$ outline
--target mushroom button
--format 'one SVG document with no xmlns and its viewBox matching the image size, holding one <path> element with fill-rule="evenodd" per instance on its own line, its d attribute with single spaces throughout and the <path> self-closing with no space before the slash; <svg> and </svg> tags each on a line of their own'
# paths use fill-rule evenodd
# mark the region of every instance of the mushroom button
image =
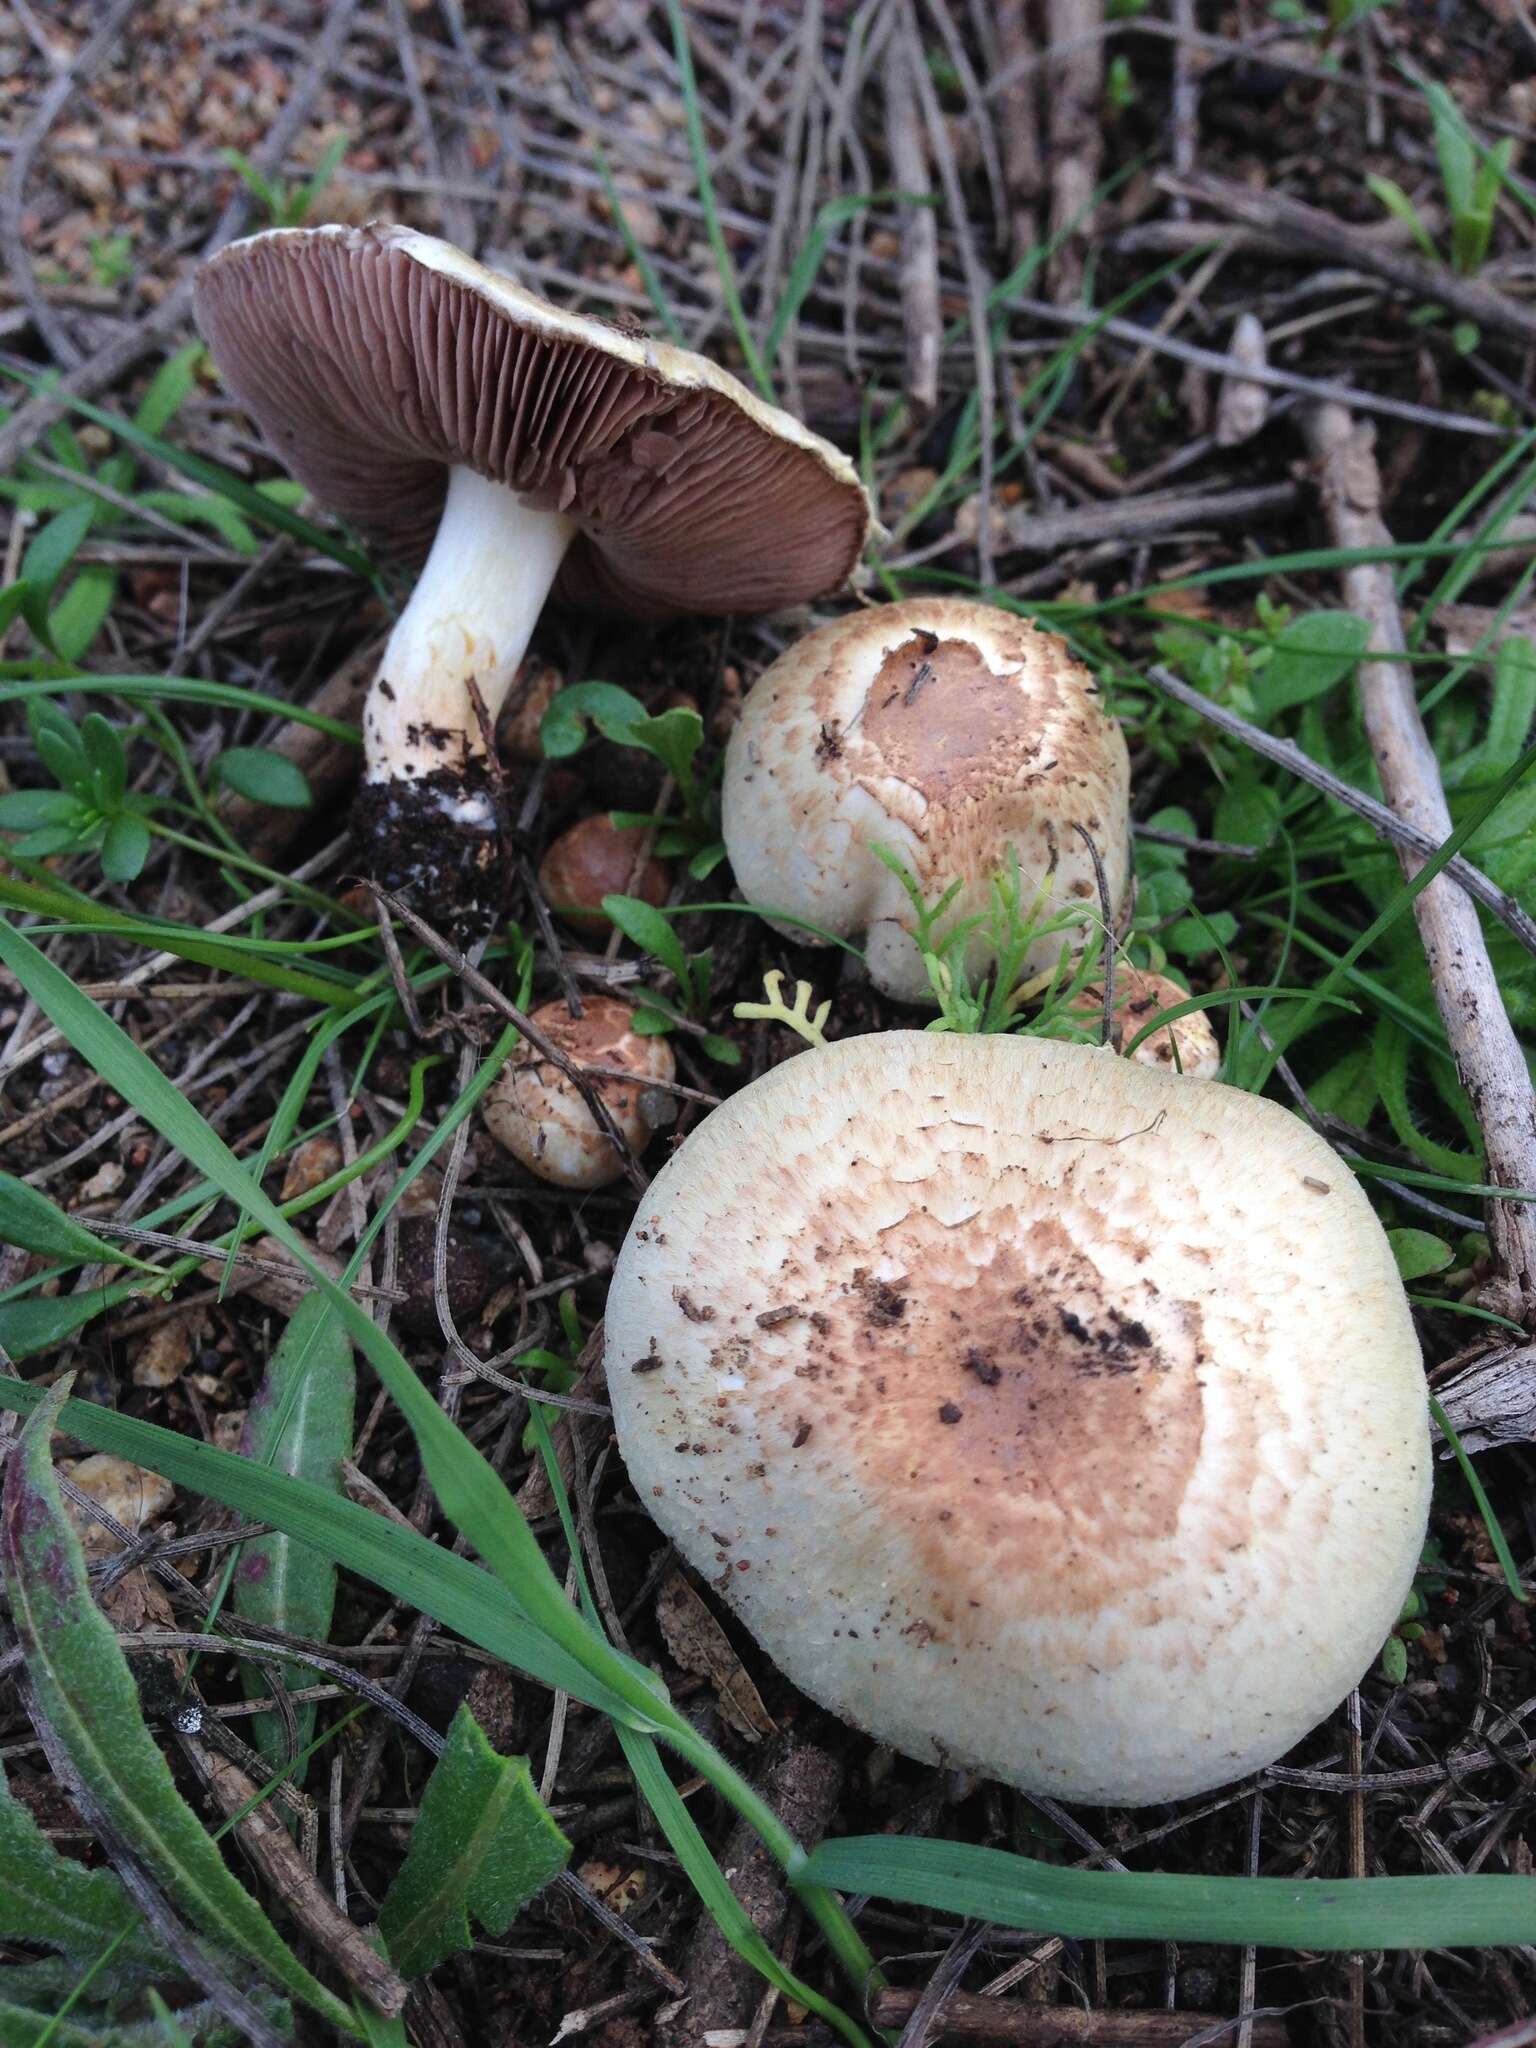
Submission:
<svg viewBox="0 0 1536 2048">
<path fill-rule="evenodd" d="M 1101 706 L 1092 677 L 1060 639 L 1007 612 L 969 601 L 922 598 L 856 613 L 814 631 L 777 658 L 751 691 L 727 749 L 723 793 L 723 834 L 737 880 L 750 902 L 848 937 L 864 933 L 870 975 L 887 994 L 911 1002 L 930 998 L 908 896 L 874 849 L 885 845 L 901 858 L 930 902 L 957 880 L 962 886 L 950 916 L 957 920 L 988 908 L 990 880 L 1016 856 L 1026 904 L 1043 885 L 1045 913 L 1098 897 L 1092 854 L 1076 827 L 1092 836 L 1116 907 L 1124 894 L 1129 870 L 1128 757 L 1119 727 Z M 1032 947 L 1024 970 L 1049 966 L 1061 948 L 1059 934 Z M 984 941 L 977 937 L 968 964 L 977 972 L 987 964 Z"/>
<path fill-rule="evenodd" d="M 1094 1048 L 1004 1036 L 946 1036 L 904 1031 L 840 1041 L 776 1067 L 711 1113 L 656 1176 L 619 1257 L 605 1315 L 611 1396 L 620 1443 L 636 1492 L 689 1561 L 710 1576 L 783 1671 L 820 1704 L 897 1749 L 1068 1800 L 1147 1803 L 1199 1793 L 1266 1766 L 1338 1704 L 1364 1673 L 1399 1614 L 1425 1535 L 1430 1469 L 1425 1383 L 1409 1311 L 1384 1232 L 1349 1173 L 1314 1133 L 1278 1105 L 1215 1082 L 1200 1087 Z"/>
<path fill-rule="evenodd" d="M 1160 1067 L 1200 1082 L 1214 1079 L 1221 1069 L 1220 1049 L 1207 1012 L 1193 1011 L 1155 1030 L 1145 1037 L 1129 1057 L 1142 1065 Z M 1161 1013 L 1189 999 L 1189 991 L 1168 978 L 1145 969 L 1119 965 L 1115 974 L 1112 1018 L 1114 1050 L 1123 1052 Z M 1067 1006 L 1073 1016 L 1088 1022 L 1103 1016 L 1103 982 L 1087 983 Z"/>
<path fill-rule="evenodd" d="M 275 229 L 230 245 L 201 268 L 196 287 L 196 318 L 228 385 L 298 480 L 371 541 L 426 564 L 384 652 L 364 716 L 365 777 L 357 823 L 379 881 L 415 890 L 426 913 L 462 931 L 485 924 L 496 903 L 500 819 L 475 696 L 492 726 L 550 588 L 568 602 L 642 615 L 770 610 L 839 589 L 859 557 L 869 526 L 869 506 L 853 468 L 839 452 L 703 358 L 558 309 L 441 241 L 401 227 Z"/>
<path fill-rule="evenodd" d="M 581 932 L 603 934 L 612 928 L 601 906 L 604 895 L 626 892 L 655 907 L 665 903 L 671 881 L 667 866 L 647 850 L 653 835 L 644 827 L 614 827 L 606 813 L 598 813 L 569 828 L 550 845 L 538 869 L 539 889 L 552 910 Z"/>
<path fill-rule="evenodd" d="M 487 1094 L 483 1118 L 493 1137 L 531 1172 L 555 1185 L 592 1190 L 610 1183 L 624 1171 L 622 1157 L 569 1073 L 524 1042 Z M 529 1022 L 577 1068 L 620 1069 L 635 1076 L 633 1082 L 594 1073 L 590 1081 L 631 1150 L 638 1153 L 667 1118 L 670 1102 L 649 1084 L 671 1082 L 676 1066 L 666 1037 L 641 1035 L 632 1029 L 633 1011 L 617 999 L 587 998 L 582 1018 L 573 1018 L 562 1001 L 549 1002 L 533 1012 Z"/>
</svg>

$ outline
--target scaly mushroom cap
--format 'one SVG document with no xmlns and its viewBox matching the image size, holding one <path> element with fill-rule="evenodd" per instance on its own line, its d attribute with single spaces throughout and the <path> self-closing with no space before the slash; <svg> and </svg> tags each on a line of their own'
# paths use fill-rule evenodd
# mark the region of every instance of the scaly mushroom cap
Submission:
<svg viewBox="0 0 1536 2048">
<path fill-rule="evenodd" d="M 1204 1081 L 1216 1079 L 1221 1067 L 1220 1048 L 1207 1012 L 1196 1010 L 1161 1027 L 1142 1040 L 1130 1057 L 1140 1064 L 1182 1074 L 1185 1079 Z M 1123 1053 L 1146 1027 L 1163 1012 L 1189 999 L 1189 992 L 1170 979 L 1149 970 L 1120 965 L 1115 972 L 1112 1016 L 1114 1050 Z M 1088 983 L 1067 1007 L 1086 1022 L 1103 1015 L 1103 982 Z"/>
<path fill-rule="evenodd" d="M 666 1164 L 643 1200 L 616 1266 L 606 1316 L 607 1377 L 621 1448 L 638 1496 L 689 1561 L 709 1577 L 783 1670 L 821 1705 L 914 1757 L 962 1765 L 1062 1799 L 1143 1803 L 1195 1794 L 1268 1764 L 1328 1713 L 1359 1679 L 1394 1623 L 1419 1556 L 1430 1490 L 1426 1394 L 1411 1318 L 1384 1233 L 1344 1165 L 1280 1106 L 1215 1083 L 1200 1088 L 1098 1050 L 1035 1040 L 896 1032 L 842 1041 L 784 1063 L 716 1109 Z"/>
<path fill-rule="evenodd" d="M 623 1173 L 623 1160 L 571 1078 L 525 1042 L 515 1053 L 488 1092 L 483 1113 L 486 1126 L 501 1145 L 539 1178 L 559 1186 L 593 1189 L 607 1185 Z M 649 1141 L 656 1123 L 646 1114 L 646 1084 L 673 1079 L 675 1059 L 665 1036 L 644 1036 L 632 1030 L 634 1011 L 626 1004 L 608 997 L 587 997 L 582 1018 L 573 1018 L 563 1000 L 545 1004 L 531 1014 L 531 1023 L 575 1065 L 616 1068 L 635 1074 L 635 1083 L 594 1076 L 591 1081 L 632 1150 L 639 1153 Z"/>
<path fill-rule="evenodd" d="M 704 358 L 562 311 L 440 240 L 398 226 L 274 229 L 229 245 L 198 272 L 195 316 L 227 383 L 297 479 L 374 542 L 411 557 L 426 552 L 438 524 L 450 466 L 465 466 L 513 490 L 526 504 L 567 515 L 581 527 L 555 584 L 560 598 L 635 613 L 765 611 L 840 589 L 859 557 L 870 525 L 868 502 L 851 465 L 837 450 Z"/>
<path fill-rule="evenodd" d="M 870 973 L 887 994 L 915 1002 L 929 995 L 908 897 L 873 849 L 883 843 L 903 859 L 930 902 L 956 880 L 965 884 L 950 916 L 955 920 L 987 908 L 990 879 L 1016 854 L 1026 906 L 1047 877 L 1046 911 L 1098 897 L 1091 855 L 1075 826 L 1090 832 L 1103 862 L 1112 904 L 1120 904 L 1129 872 L 1128 759 L 1121 731 L 1099 702 L 1096 683 L 1060 639 L 1007 612 L 967 600 L 921 598 L 855 613 L 814 631 L 778 657 L 750 692 L 727 749 L 723 797 L 723 832 L 736 878 L 750 901 L 848 937 L 865 933 Z M 1063 943 L 1059 935 L 1032 948 L 1026 968 L 1049 966 Z M 973 969 L 986 962 L 980 940 L 972 950 Z"/>
</svg>

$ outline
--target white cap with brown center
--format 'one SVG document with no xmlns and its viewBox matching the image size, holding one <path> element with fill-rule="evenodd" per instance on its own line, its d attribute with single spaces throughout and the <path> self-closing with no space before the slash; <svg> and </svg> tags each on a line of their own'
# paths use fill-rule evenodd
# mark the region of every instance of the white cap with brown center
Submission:
<svg viewBox="0 0 1536 2048">
<path fill-rule="evenodd" d="M 1035 1040 L 896 1032 L 843 1041 L 789 1060 L 729 1100 L 689 1137 L 644 1197 L 616 1268 L 606 1315 L 607 1376 L 621 1447 L 639 1498 L 692 1564 L 712 1580 L 786 1674 L 822 1705 L 913 1757 L 954 1763 L 1069 1800 L 1145 1803 L 1197 1793 L 1267 1765 L 1328 1713 L 1361 1677 L 1401 1611 L 1425 1532 L 1430 1470 L 1424 1376 L 1409 1311 L 1384 1232 L 1346 1168 L 1306 1126 L 1277 1105 L 1216 1083 L 1198 1087 L 1103 1051 Z"/>
<path fill-rule="evenodd" d="M 834 591 L 846 582 L 869 533 L 869 505 L 852 467 L 838 451 L 705 359 L 560 310 L 439 240 L 401 227 L 273 230 L 230 245 L 202 267 L 196 286 L 196 317 L 229 387 L 297 479 L 374 543 L 427 564 L 385 652 L 365 717 L 367 779 L 360 818 L 382 880 L 415 884 L 438 909 L 453 913 L 494 860 L 497 827 L 474 692 L 493 721 L 551 586 L 566 600 L 634 613 L 765 611 Z"/>
<path fill-rule="evenodd" d="M 969 600 L 921 598 L 853 613 L 807 635 L 777 659 L 751 690 L 728 747 L 723 792 L 723 831 L 736 879 L 751 903 L 847 937 L 865 934 L 870 975 L 887 994 L 914 1002 L 930 995 L 909 898 L 874 848 L 884 845 L 900 857 L 928 901 L 961 882 L 950 921 L 986 910 L 990 880 L 1016 856 L 1026 908 L 1039 889 L 1045 914 L 1098 896 L 1092 855 L 1077 827 L 1091 836 L 1103 863 L 1112 906 L 1118 909 L 1129 872 L 1128 759 L 1120 728 L 1103 708 L 1094 679 L 1059 639 L 1013 614 Z M 1023 966 L 1046 968 L 1061 950 L 1060 935 L 1036 944 Z M 970 949 L 973 972 L 987 964 L 981 938 Z"/>
</svg>

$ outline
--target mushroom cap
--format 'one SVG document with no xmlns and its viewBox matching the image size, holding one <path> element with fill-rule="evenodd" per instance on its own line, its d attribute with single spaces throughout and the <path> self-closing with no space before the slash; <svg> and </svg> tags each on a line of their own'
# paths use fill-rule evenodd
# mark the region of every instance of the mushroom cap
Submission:
<svg viewBox="0 0 1536 2048">
<path fill-rule="evenodd" d="M 1061 1799 L 1145 1803 L 1206 1791 L 1271 1762 L 1348 1694 L 1390 1631 L 1412 1579 L 1426 1523 L 1430 1466 L 1424 1377 L 1408 1308 L 1384 1232 L 1346 1168 L 1304 1124 L 1277 1105 L 1215 1082 L 1200 1088 L 1096 1049 L 1024 1038 L 895 1032 L 841 1041 L 787 1061 L 731 1098 L 691 1134 L 648 1189 L 617 1262 L 606 1314 L 607 1375 L 620 1445 L 639 1498 L 687 1559 L 709 1577 L 783 1671 L 818 1703 L 913 1757 L 965 1766 Z"/>
<path fill-rule="evenodd" d="M 1099 703 L 1096 683 L 1059 638 L 1010 613 L 964 599 L 919 598 L 854 613 L 815 630 L 780 655 L 752 688 L 726 750 L 722 828 L 736 878 L 749 900 L 847 937 L 864 932 L 871 975 L 888 994 L 913 1002 L 930 998 L 907 894 L 873 849 L 883 843 L 901 857 L 929 903 L 957 880 L 964 884 L 950 915 L 954 921 L 988 908 L 990 881 L 1017 855 L 1025 910 L 1047 876 L 1046 912 L 1098 897 L 1091 855 L 1075 826 L 1090 832 L 1100 853 L 1113 905 L 1120 904 L 1129 873 L 1128 758 L 1120 728 Z M 1049 966 L 1063 944 L 1060 934 L 1031 947 L 1025 969 Z M 984 941 L 969 949 L 973 972 L 986 964 Z"/>
<path fill-rule="evenodd" d="M 594 1190 L 620 1177 L 624 1163 L 571 1079 L 526 1041 L 516 1051 L 486 1095 L 483 1116 L 492 1136 L 530 1171 L 550 1184 Z M 562 999 L 547 1003 L 531 1013 L 531 1023 L 575 1064 L 620 1068 L 635 1073 L 635 1084 L 593 1076 L 592 1082 L 633 1151 L 638 1153 L 648 1143 L 655 1125 L 645 1112 L 644 1092 L 648 1083 L 673 1079 L 675 1059 L 665 1036 L 642 1036 L 631 1029 L 634 1012 L 626 1003 L 607 997 L 585 997 L 583 1017 L 573 1018 Z"/>
<path fill-rule="evenodd" d="M 655 907 L 665 903 L 671 880 L 667 864 L 645 849 L 655 836 L 648 826 L 614 827 L 607 812 L 596 812 L 566 829 L 548 847 L 538 867 L 538 885 L 550 910 L 580 932 L 605 934 L 613 928 L 601 904 L 606 895 L 627 893 Z"/>
<path fill-rule="evenodd" d="M 1220 1048 L 1207 1011 L 1194 1011 L 1150 1033 L 1129 1056 L 1140 1065 L 1161 1068 L 1190 1080 L 1207 1081 L 1217 1078 L 1221 1064 Z M 1157 1015 L 1189 999 L 1189 991 L 1170 979 L 1149 970 L 1121 964 L 1115 970 L 1113 1000 L 1114 1050 L 1122 1053 Z M 1070 1012 L 1085 1019 L 1102 1016 L 1104 986 L 1100 980 L 1087 984 L 1067 1006 Z"/>
<path fill-rule="evenodd" d="M 195 316 L 228 385 L 296 478 L 373 542 L 414 557 L 426 553 L 439 522 L 449 466 L 465 466 L 508 487 L 531 506 L 565 514 L 580 527 L 555 585 L 561 598 L 635 613 L 764 611 L 840 589 L 859 557 L 870 525 L 868 501 L 851 464 L 838 451 L 704 358 L 559 309 L 438 239 L 394 225 L 271 230 L 228 245 L 200 269 L 195 290 Z"/>
</svg>

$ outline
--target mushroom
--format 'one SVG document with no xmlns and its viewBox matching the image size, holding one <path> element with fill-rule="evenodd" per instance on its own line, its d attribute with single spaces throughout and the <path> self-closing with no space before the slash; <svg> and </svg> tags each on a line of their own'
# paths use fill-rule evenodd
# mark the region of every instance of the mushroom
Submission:
<svg viewBox="0 0 1536 2048">
<path fill-rule="evenodd" d="M 530 1171 L 547 1182 L 571 1188 L 594 1189 L 609 1184 L 624 1171 L 624 1160 L 569 1074 L 525 1040 L 487 1093 L 483 1115 L 492 1136 Z M 634 1083 L 594 1074 L 591 1083 L 632 1152 L 639 1153 L 666 1119 L 670 1101 L 649 1084 L 672 1081 L 676 1064 L 665 1036 L 642 1035 L 633 1029 L 634 1010 L 612 997 L 587 997 L 582 1018 L 573 1018 L 563 1000 L 550 1002 L 533 1011 L 529 1020 L 539 1035 L 577 1067 L 618 1068 L 635 1076 Z"/>
<path fill-rule="evenodd" d="M 1392 1627 L 1413 1576 L 1426 1524 L 1430 1465 L 1424 1377 L 1407 1303 L 1385 1235 L 1348 1170 L 1313 1132 L 1278 1105 L 1215 1082 L 1199 1088 L 1099 1049 L 1033 1039 L 898 1032 L 842 1040 L 775 1067 L 710 1114 L 665 1165 L 644 1197 L 617 1263 L 606 1311 L 607 1377 L 620 1446 L 638 1496 L 687 1560 L 709 1578 L 784 1672 L 818 1703 L 897 1749 L 1068 1800 L 1147 1803 L 1196 1794 L 1266 1766 L 1328 1713 L 1360 1679 Z"/>
<path fill-rule="evenodd" d="M 202 266 L 196 283 L 196 318 L 228 385 L 299 481 L 372 542 L 426 563 L 384 652 L 364 717 L 365 776 L 357 822 L 379 881 L 414 888 L 426 914 L 465 930 L 494 910 L 502 828 L 482 730 L 492 726 L 552 586 L 565 601 L 647 616 L 770 610 L 839 589 L 859 558 L 869 526 L 869 505 L 852 467 L 838 451 L 705 359 L 557 308 L 435 238 L 392 225 L 271 230 L 231 244 Z"/>
<path fill-rule="evenodd" d="M 1222 1067 L 1220 1049 L 1208 1014 L 1195 1010 L 1148 1034 L 1129 1056 L 1140 1064 L 1182 1074 L 1187 1079 L 1202 1081 L 1214 1080 Z M 1113 992 L 1112 1039 L 1114 1051 L 1123 1052 L 1147 1026 L 1163 1012 L 1189 999 L 1189 991 L 1166 977 L 1146 969 L 1122 965 L 1116 968 Z M 1102 982 L 1090 982 L 1065 1006 L 1072 1016 L 1086 1020 L 1102 1018 L 1104 994 Z"/>
<path fill-rule="evenodd" d="M 921 598 L 859 612 L 812 631 L 775 660 L 750 692 L 727 749 L 723 793 L 723 833 L 737 881 L 750 902 L 846 937 L 864 933 L 869 972 L 884 993 L 911 1002 L 930 998 L 910 898 L 875 850 L 883 845 L 900 857 L 928 902 L 959 881 L 952 921 L 987 910 L 991 879 L 1017 857 L 1025 908 L 1041 888 L 1043 915 L 1099 896 L 1088 833 L 1098 851 L 1114 906 L 1124 894 L 1129 869 L 1128 760 L 1122 733 L 1098 700 L 1096 683 L 1059 638 L 1012 614 L 970 600 Z M 1060 934 L 1037 940 L 1024 969 L 1047 967 L 1060 951 Z M 967 949 L 967 966 L 979 973 L 989 957 L 979 933 Z"/>
<path fill-rule="evenodd" d="M 606 813 L 597 813 L 569 828 L 550 845 L 538 869 L 538 885 L 550 909 L 580 931 L 604 933 L 611 928 L 601 904 L 605 895 L 628 893 L 656 907 L 666 902 L 670 881 L 668 866 L 647 849 L 654 836 L 647 827 L 615 827 Z"/>
</svg>

